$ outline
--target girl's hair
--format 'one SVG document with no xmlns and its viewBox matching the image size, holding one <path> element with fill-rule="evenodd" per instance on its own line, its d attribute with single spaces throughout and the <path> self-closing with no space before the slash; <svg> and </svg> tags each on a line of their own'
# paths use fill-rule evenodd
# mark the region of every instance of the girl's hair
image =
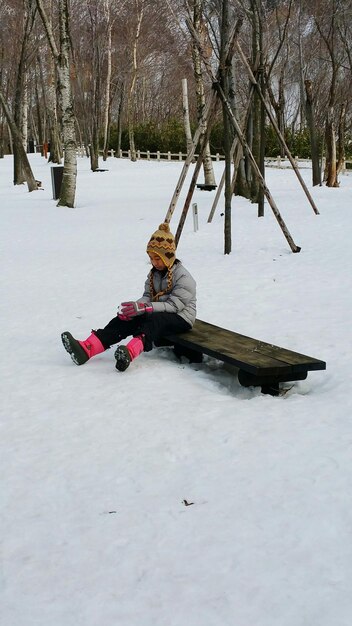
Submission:
<svg viewBox="0 0 352 626">
<path fill-rule="evenodd" d="M 165 295 L 165 294 L 170 292 L 172 288 L 172 268 L 167 268 L 167 285 L 166 289 L 159 292 L 155 293 L 153 281 L 153 276 L 155 271 L 159 271 L 154 268 L 153 267 L 149 274 L 149 282 L 151 298 L 151 302 L 157 302 L 161 296 Z M 177 259 L 176 259 L 173 266 L 181 262 Z"/>
</svg>

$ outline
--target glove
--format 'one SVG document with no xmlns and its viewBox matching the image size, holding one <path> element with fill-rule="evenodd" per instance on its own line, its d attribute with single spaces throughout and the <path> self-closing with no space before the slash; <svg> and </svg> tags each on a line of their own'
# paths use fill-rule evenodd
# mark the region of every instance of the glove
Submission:
<svg viewBox="0 0 352 626">
<path fill-rule="evenodd" d="M 132 318 L 125 316 L 127 315 L 122 315 L 118 310 L 117 315 L 117 316 L 120 320 L 124 321 L 128 321 Z"/>
<path fill-rule="evenodd" d="M 145 313 L 150 313 L 154 310 L 151 305 L 147 303 L 134 301 L 130 301 L 121 303 L 120 308 L 120 315 L 126 317 L 124 318 L 130 319 L 136 316 L 141 315 Z"/>
</svg>

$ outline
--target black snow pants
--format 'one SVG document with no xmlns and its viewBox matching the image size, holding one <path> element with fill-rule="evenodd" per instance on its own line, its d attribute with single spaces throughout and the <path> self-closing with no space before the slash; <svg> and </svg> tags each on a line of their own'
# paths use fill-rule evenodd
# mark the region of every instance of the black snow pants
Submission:
<svg viewBox="0 0 352 626">
<path fill-rule="evenodd" d="M 162 338 L 169 334 L 182 333 L 191 329 L 191 325 L 181 317 L 175 313 L 170 313 L 160 312 L 140 315 L 128 320 L 122 320 L 117 316 L 112 319 L 103 329 L 98 329 L 93 331 L 106 349 L 129 336 L 137 336 L 144 335 L 144 350 L 147 352 L 153 348 L 153 343 L 157 344 Z"/>
</svg>

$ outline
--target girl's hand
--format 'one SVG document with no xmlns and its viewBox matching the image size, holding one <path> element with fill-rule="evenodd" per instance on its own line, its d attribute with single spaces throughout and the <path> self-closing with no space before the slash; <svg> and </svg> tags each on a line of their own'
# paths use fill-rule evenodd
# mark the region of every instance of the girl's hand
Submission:
<svg viewBox="0 0 352 626">
<path fill-rule="evenodd" d="M 126 317 L 128 316 L 122 314 L 119 312 L 117 312 L 117 316 L 120 320 L 125 321 L 129 321 L 130 319 L 130 317 Z"/>
<path fill-rule="evenodd" d="M 128 319 L 132 318 L 136 316 L 144 314 L 150 312 L 154 311 L 151 305 L 143 302 L 133 301 L 129 301 L 121 303 L 120 308 L 121 314 Z"/>
</svg>

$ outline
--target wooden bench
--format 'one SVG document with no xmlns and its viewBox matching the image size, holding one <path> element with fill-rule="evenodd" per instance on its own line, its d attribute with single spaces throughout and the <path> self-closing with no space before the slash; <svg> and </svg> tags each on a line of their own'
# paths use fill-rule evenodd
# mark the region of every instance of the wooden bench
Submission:
<svg viewBox="0 0 352 626">
<path fill-rule="evenodd" d="M 326 369 L 326 363 L 320 360 L 230 331 L 197 319 L 191 331 L 181 334 L 169 335 L 165 338 L 168 344 L 174 345 L 174 351 L 178 357 L 185 356 L 192 362 L 201 362 L 204 354 L 239 368 L 238 379 L 242 386 L 260 386 L 262 393 L 267 393 L 273 395 L 280 395 L 280 383 L 306 379 L 308 371 Z"/>
</svg>

